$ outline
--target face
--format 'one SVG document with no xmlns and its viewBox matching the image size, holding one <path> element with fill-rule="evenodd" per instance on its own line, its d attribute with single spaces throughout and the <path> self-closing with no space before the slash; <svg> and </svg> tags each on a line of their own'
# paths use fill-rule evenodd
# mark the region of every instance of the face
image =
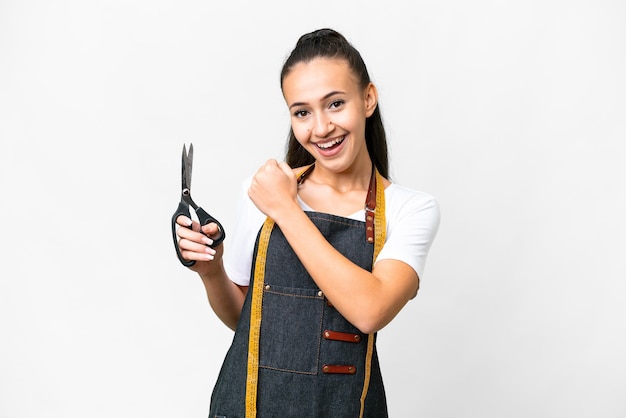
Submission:
<svg viewBox="0 0 626 418">
<path fill-rule="evenodd" d="M 296 139 L 316 159 L 316 165 L 320 165 L 336 172 L 343 172 L 370 165 L 370 161 L 365 142 L 365 120 L 374 112 L 377 102 L 376 88 L 371 84 L 365 89 L 360 88 L 347 62 L 341 59 L 319 58 L 309 62 L 296 64 L 283 80 L 283 94 L 290 111 L 292 128 Z"/>
</svg>

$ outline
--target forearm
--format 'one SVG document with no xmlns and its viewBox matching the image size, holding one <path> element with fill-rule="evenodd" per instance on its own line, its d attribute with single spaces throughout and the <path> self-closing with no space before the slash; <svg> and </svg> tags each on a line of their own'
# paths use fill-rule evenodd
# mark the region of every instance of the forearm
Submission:
<svg viewBox="0 0 626 418">
<path fill-rule="evenodd" d="M 204 272 L 200 275 L 206 290 L 207 295 L 210 305 L 215 313 L 225 325 L 234 330 L 236 327 L 247 291 L 247 287 L 240 287 L 229 279 L 223 266 L 221 259 L 212 266 L 211 270 Z"/>
<path fill-rule="evenodd" d="M 412 269 L 400 262 L 381 263 L 382 267 L 370 272 L 353 263 L 334 248 L 323 236 L 303 211 L 294 209 L 287 212 L 276 222 L 304 266 L 322 291 L 343 316 L 365 333 L 378 331 L 391 321 L 416 291 L 417 278 Z"/>
</svg>

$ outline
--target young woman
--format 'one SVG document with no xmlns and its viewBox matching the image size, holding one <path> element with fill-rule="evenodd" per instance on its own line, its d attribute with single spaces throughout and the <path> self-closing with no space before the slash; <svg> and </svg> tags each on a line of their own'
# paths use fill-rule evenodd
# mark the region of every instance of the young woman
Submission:
<svg viewBox="0 0 626 418">
<path fill-rule="evenodd" d="M 211 236 L 218 233 L 215 223 L 201 227 L 185 217 L 180 217 L 178 233 L 183 258 L 197 261 L 191 268 L 201 276 L 214 311 L 235 333 L 211 399 L 210 417 L 387 417 L 386 399 L 375 346 L 376 332 L 386 326 L 418 291 L 426 257 L 439 225 L 439 208 L 433 196 L 389 182 L 386 138 L 378 104 L 378 94 L 359 53 L 342 35 L 328 28 L 303 35 L 286 61 L 281 74 L 281 89 L 292 118 L 286 162 L 267 161 L 246 184 L 234 230 L 230 233 L 229 253 L 222 259 L 224 244 L 210 249 Z"/>
</svg>

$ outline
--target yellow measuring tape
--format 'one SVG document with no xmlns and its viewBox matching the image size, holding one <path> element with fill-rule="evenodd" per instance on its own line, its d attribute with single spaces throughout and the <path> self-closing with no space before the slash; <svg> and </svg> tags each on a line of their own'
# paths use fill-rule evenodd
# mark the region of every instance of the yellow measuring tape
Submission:
<svg viewBox="0 0 626 418">
<path fill-rule="evenodd" d="M 259 346 L 262 311 L 262 303 L 265 272 L 265 263 L 269 241 L 274 225 L 274 221 L 268 217 L 265 221 L 260 233 L 254 272 L 254 282 L 252 290 L 251 305 L 246 387 L 246 418 L 255 418 L 257 410 L 257 394 L 259 363 Z M 375 232 L 373 263 L 374 263 L 384 243 L 386 234 L 385 204 L 383 179 L 376 169 L 376 204 L 374 224 Z M 374 345 L 374 333 L 368 335 L 368 339 L 365 366 L 365 375 L 363 389 L 360 401 L 361 405 L 360 416 L 363 417 L 364 403 L 368 390 L 371 373 L 371 363 Z"/>
<path fill-rule="evenodd" d="M 252 418 L 256 417 L 257 394 L 259 359 L 259 347 L 263 290 L 265 271 L 265 263 L 269 239 L 274 225 L 274 221 L 268 217 L 265 222 L 260 233 L 259 242 L 256 259 L 254 277 L 254 282 L 252 290 L 251 311 L 247 368 L 246 395 L 246 417 Z"/>
</svg>

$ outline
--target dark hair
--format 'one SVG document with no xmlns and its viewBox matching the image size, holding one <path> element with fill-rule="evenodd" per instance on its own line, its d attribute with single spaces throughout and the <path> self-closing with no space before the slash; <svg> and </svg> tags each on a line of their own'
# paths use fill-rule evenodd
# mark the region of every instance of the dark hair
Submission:
<svg viewBox="0 0 626 418">
<path fill-rule="evenodd" d="M 319 29 L 300 37 L 295 47 L 285 62 L 282 69 L 280 79 L 282 89 L 284 79 L 296 64 L 303 62 L 309 62 L 317 58 L 345 59 L 356 78 L 361 88 L 365 89 L 370 84 L 370 78 L 365 64 L 360 54 L 346 39 L 343 35 L 331 29 Z M 371 160 L 382 176 L 388 179 L 388 154 L 386 136 L 378 104 L 372 115 L 366 119 L 365 134 L 366 146 Z M 295 137 L 293 131 L 290 127 L 286 152 L 286 161 L 292 168 L 307 165 L 314 162 L 313 156 L 301 146 Z"/>
</svg>

